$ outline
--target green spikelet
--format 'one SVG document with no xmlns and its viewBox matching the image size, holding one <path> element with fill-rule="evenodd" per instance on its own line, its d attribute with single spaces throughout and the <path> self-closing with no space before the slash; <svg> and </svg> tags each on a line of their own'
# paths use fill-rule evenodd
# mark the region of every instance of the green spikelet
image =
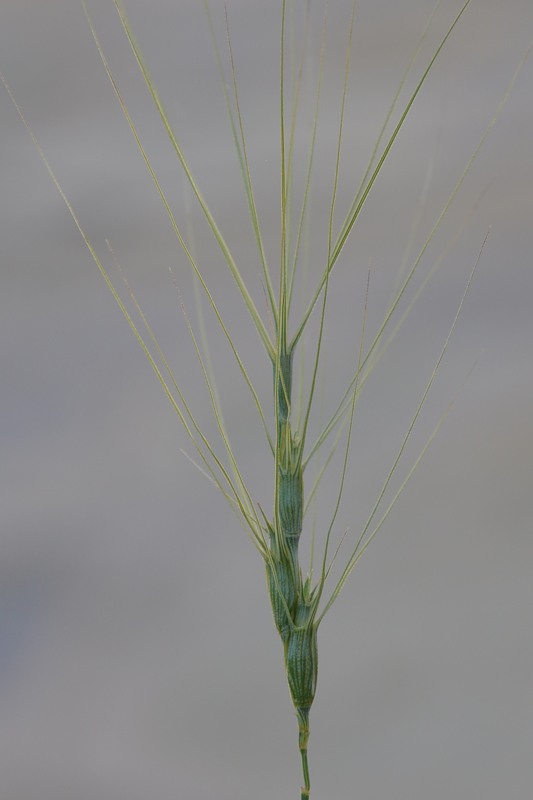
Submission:
<svg viewBox="0 0 533 800">
<path fill-rule="evenodd" d="M 272 548 L 273 566 L 267 562 L 266 566 L 267 574 L 267 583 L 275 624 L 284 645 L 288 640 L 291 630 L 291 621 L 288 616 L 287 608 L 290 612 L 292 617 L 296 604 L 297 592 L 293 565 L 288 557 L 283 554 L 277 555 Z"/>
<path fill-rule="evenodd" d="M 292 385 L 292 351 L 288 352 L 284 346 L 280 350 L 279 372 L 274 365 L 274 387 L 275 396 L 277 392 L 278 416 L 280 422 L 285 422 L 289 419 Z"/>
<path fill-rule="evenodd" d="M 296 614 L 295 623 L 296 627 L 291 631 L 288 639 L 286 653 L 286 665 L 288 682 L 292 699 L 299 720 L 301 736 L 306 730 L 308 738 L 309 726 L 308 721 L 310 708 L 313 702 L 316 688 L 318 668 L 317 635 L 317 629 L 312 617 L 314 603 L 304 601 L 299 604 Z"/>
<path fill-rule="evenodd" d="M 278 473 L 278 511 L 279 519 L 284 538 L 290 550 L 297 550 L 298 541 L 302 530 L 303 510 L 303 477 L 301 444 L 297 436 L 292 436 L 290 422 L 285 422 L 280 427 Z"/>
</svg>

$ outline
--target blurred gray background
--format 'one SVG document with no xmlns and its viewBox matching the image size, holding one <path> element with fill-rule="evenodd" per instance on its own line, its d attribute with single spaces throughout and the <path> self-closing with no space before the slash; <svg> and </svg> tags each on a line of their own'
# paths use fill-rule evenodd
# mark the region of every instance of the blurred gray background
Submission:
<svg viewBox="0 0 533 800">
<path fill-rule="evenodd" d="M 297 733 L 266 593 L 262 563 L 221 496 L 179 451 L 193 449 L 89 254 L 7 96 L 1 86 L 0 220 L 0 797 L 6 800 L 188 800 L 297 797 L 300 778 Z M 492 229 L 449 351 L 395 483 L 396 488 L 440 416 L 474 369 L 425 459 L 320 630 L 320 673 L 309 747 L 314 798 L 375 800 L 523 800 L 533 789 L 532 493 L 533 483 L 533 267 L 533 62 L 528 59 L 500 118 L 421 265 L 421 279 L 445 250 L 439 270 L 365 388 L 357 414 L 346 494 L 335 530 L 337 540 L 349 528 L 340 563 L 365 523 L 434 364 L 486 232 Z M 81 5 L 71 0 L 2 0 L 0 7 L 0 66 L 96 249 L 120 286 L 121 280 L 104 243 L 107 237 L 210 437 L 217 435 L 169 267 L 196 325 L 193 289 L 189 271 L 98 57 Z M 313 431 L 342 391 L 356 362 L 367 269 L 371 265 L 367 336 L 374 335 L 396 284 L 398 268 L 411 238 L 411 264 L 485 128 L 533 34 L 533 7 L 529 0 L 473 0 L 418 100 L 336 270 Z M 202 3 L 127 0 L 131 22 L 192 167 L 262 310 L 264 303 L 258 266 Z M 337 225 L 357 183 L 401 76 L 434 4 L 426 0 L 361 0 L 354 39 Z M 87 0 L 101 42 L 180 221 L 194 232 L 198 256 L 269 412 L 271 375 L 257 339 L 197 208 L 185 192 L 180 170 L 139 74 L 110 0 Z M 229 0 L 227 6 L 252 169 L 270 262 L 275 266 L 279 247 L 278 85 L 279 3 Z M 312 282 L 323 262 L 349 3 L 329 3 L 325 81 L 307 252 Z M 256 414 L 215 325 L 206 311 L 227 423 L 255 500 L 271 510 L 271 460 L 258 431 Z M 301 191 L 321 25 L 321 3 L 312 3 L 310 53 L 297 141 L 296 186 Z M 461 4 L 448 0 L 437 14 L 409 87 Z M 334 505 L 338 465 L 325 480 L 316 529 L 323 532 Z M 223 5 L 212 0 L 215 27 L 227 67 Z M 297 49 L 301 41 L 303 3 L 297 3 L 292 25 Z"/>
</svg>

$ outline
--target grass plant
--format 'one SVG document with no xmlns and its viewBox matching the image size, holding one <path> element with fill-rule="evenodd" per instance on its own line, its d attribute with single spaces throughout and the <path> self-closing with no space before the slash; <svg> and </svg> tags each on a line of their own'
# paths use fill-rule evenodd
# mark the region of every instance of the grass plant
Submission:
<svg viewBox="0 0 533 800">
<path fill-rule="evenodd" d="M 346 204 L 343 165 L 356 7 L 354 0 L 346 26 L 344 69 L 341 77 L 330 195 L 324 226 L 324 247 L 318 267 L 304 250 L 309 222 L 328 37 L 326 15 L 317 52 L 310 53 L 309 22 L 312 5 L 280 0 L 271 13 L 279 16 L 279 227 L 278 256 L 274 261 L 264 240 L 239 93 L 238 70 L 226 14 L 226 43 L 218 42 L 209 5 L 205 5 L 257 253 L 257 266 L 263 288 L 265 312 L 250 289 L 243 270 L 210 209 L 152 79 L 121 0 L 113 0 L 134 57 L 170 141 L 190 193 L 201 210 L 256 333 L 272 398 L 266 406 L 265 385 L 257 386 L 240 353 L 239 343 L 219 306 L 185 223 L 174 211 L 110 67 L 86 8 L 86 14 L 101 60 L 158 193 L 178 243 L 194 275 L 198 291 L 195 322 L 181 304 L 192 346 L 201 370 L 218 435 L 217 444 L 209 436 L 187 398 L 186 376 L 175 374 L 133 292 L 125 299 L 88 237 L 15 99 L 10 95 L 95 262 L 157 376 L 195 452 L 194 461 L 232 508 L 264 563 L 268 594 L 285 664 L 288 685 L 297 720 L 302 773 L 301 800 L 310 797 L 311 786 L 308 759 L 310 718 L 318 677 L 318 631 L 369 544 L 379 532 L 450 409 L 446 409 L 418 454 L 406 463 L 406 450 L 453 334 L 483 246 L 465 278 L 465 291 L 395 456 L 361 530 L 353 539 L 338 533 L 338 515 L 349 479 L 349 460 L 359 395 L 439 264 L 442 255 L 426 266 L 429 248 L 486 137 L 498 117 L 518 70 L 480 136 L 479 142 L 414 255 L 408 253 L 399 273 L 392 299 L 372 337 L 367 331 L 371 271 L 354 315 L 357 337 L 352 374 L 343 387 L 333 387 L 337 401 L 321 423 L 317 399 L 324 362 L 325 325 L 331 311 L 330 284 L 352 242 L 359 218 L 415 103 L 440 55 L 471 3 L 465 1 L 426 63 L 419 64 L 431 17 L 405 70 L 358 185 L 352 187 Z M 225 420 L 207 335 L 203 323 L 204 305 L 213 314 L 255 408 L 264 437 L 264 452 L 257 456 L 272 459 L 273 498 L 257 497 L 242 471 Z M 313 523 L 313 506 L 333 459 L 338 458 L 338 481 L 329 520 L 320 538 Z M 313 54 L 317 66 L 313 85 L 312 120 L 306 141 L 301 141 L 299 122 L 306 62 Z M 308 534 L 309 565 L 302 565 L 300 540 Z M 297 180 L 295 165 L 307 151 L 303 180 Z M 292 28 L 302 31 L 301 40 L 290 41 L 289 26 L 294 14 Z M 415 288 L 415 279 L 424 268 L 424 274 Z"/>
</svg>

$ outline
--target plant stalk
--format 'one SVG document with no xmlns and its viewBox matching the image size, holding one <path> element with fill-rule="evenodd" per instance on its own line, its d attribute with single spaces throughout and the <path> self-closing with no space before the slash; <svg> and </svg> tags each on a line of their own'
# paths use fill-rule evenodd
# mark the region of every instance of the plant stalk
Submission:
<svg viewBox="0 0 533 800">
<path fill-rule="evenodd" d="M 303 719 L 301 714 L 298 714 L 299 720 L 299 746 L 301 755 L 304 784 L 301 788 L 301 800 L 308 800 L 310 793 L 310 781 L 307 756 L 308 752 L 309 726 L 309 714 L 308 710 Z"/>
</svg>

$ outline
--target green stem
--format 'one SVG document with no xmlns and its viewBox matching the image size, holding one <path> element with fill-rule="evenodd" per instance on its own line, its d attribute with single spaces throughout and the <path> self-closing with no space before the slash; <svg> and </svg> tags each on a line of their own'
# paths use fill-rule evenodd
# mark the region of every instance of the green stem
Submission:
<svg viewBox="0 0 533 800">
<path fill-rule="evenodd" d="M 303 773 L 304 785 L 301 789 L 301 800 L 308 800 L 310 793 L 310 781 L 308 765 L 308 751 L 309 727 L 309 715 L 308 710 L 303 715 L 297 712 L 299 723 L 299 745 L 302 763 L 302 769 Z"/>
<path fill-rule="evenodd" d="M 308 766 L 307 753 L 307 749 L 302 749 L 301 752 L 302 764 L 305 786 L 301 788 L 301 800 L 308 800 L 310 793 L 310 783 Z"/>
</svg>

